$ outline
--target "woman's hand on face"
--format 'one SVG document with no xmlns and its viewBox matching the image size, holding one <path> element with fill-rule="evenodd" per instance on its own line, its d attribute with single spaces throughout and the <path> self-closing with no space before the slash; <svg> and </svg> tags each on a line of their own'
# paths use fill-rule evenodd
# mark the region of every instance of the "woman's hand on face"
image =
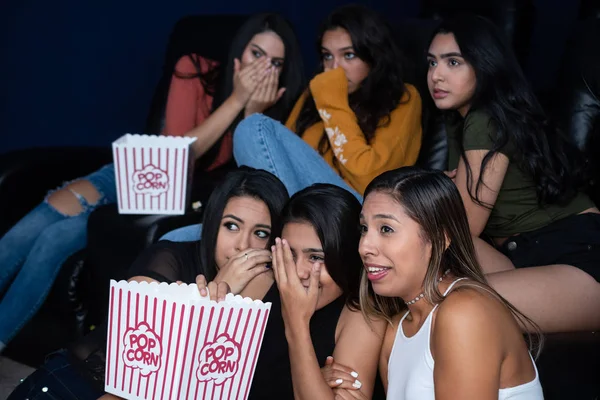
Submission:
<svg viewBox="0 0 600 400">
<path fill-rule="evenodd" d="M 310 89 L 313 95 L 316 96 L 324 92 L 331 91 L 338 91 L 340 90 L 347 94 L 348 92 L 348 80 L 343 69 L 340 67 L 328 70 L 318 74 L 310 80 Z"/>
<path fill-rule="evenodd" d="M 362 384 L 358 379 L 358 373 L 347 367 L 334 361 L 333 356 L 328 356 L 324 368 L 321 368 L 321 372 L 327 384 L 332 388 L 344 388 L 350 390 L 357 390 L 361 388 Z"/>
<path fill-rule="evenodd" d="M 274 67 L 270 67 L 266 77 L 261 81 L 257 88 L 252 94 L 245 108 L 245 117 L 255 113 L 261 113 L 271 107 L 279 101 L 283 95 L 286 89 L 282 88 L 278 89 L 279 84 L 280 70 Z"/>
<path fill-rule="evenodd" d="M 226 264 L 220 268 L 214 280 L 215 283 L 225 282 L 229 285 L 231 293 L 238 294 L 246 287 L 249 282 L 257 276 L 268 271 L 267 264 L 271 263 L 272 259 L 270 251 L 265 249 L 246 249 L 230 258 Z"/>
<path fill-rule="evenodd" d="M 270 65 L 270 59 L 267 57 L 260 57 L 242 69 L 240 60 L 234 58 L 234 69 L 233 90 L 232 94 L 242 108 L 245 108 L 251 96 L 259 86 L 259 84 L 266 78 Z"/>
<path fill-rule="evenodd" d="M 227 294 L 231 292 L 229 285 L 224 281 L 218 283 L 214 281 L 207 283 L 206 279 L 203 274 L 196 277 L 196 283 L 201 296 L 205 297 L 208 293 L 210 300 L 219 302 L 220 301 L 224 301 Z"/>
<path fill-rule="evenodd" d="M 272 247 L 273 257 L 273 269 L 280 294 L 282 306 L 282 312 L 284 320 L 287 324 L 301 323 L 307 326 L 316 309 L 319 295 L 319 283 L 321 264 L 316 262 L 312 268 L 308 288 L 304 286 L 299 277 L 290 247 L 286 240 L 282 240 L 277 237 L 275 246 Z"/>
</svg>

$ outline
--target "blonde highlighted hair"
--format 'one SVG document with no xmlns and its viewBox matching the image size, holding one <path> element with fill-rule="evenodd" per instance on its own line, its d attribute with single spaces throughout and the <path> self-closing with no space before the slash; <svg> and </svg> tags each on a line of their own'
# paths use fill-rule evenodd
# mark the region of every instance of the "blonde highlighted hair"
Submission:
<svg viewBox="0 0 600 400">
<path fill-rule="evenodd" d="M 466 213 L 461 197 L 454 183 L 444 173 L 415 167 L 404 167 L 381 174 L 370 183 L 364 194 L 365 200 L 371 192 L 387 194 L 402 206 L 406 215 L 420 225 L 422 238 L 431 244 L 431 256 L 423 284 L 424 298 L 432 304 L 439 304 L 445 299 L 438 288 L 439 277 L 447 270 L 457 278 L 469 278 L 460 285 L 468 285 L 483 290 L 505 305 L 527 334 L 530 349 L 537 358 L 541 350 L 543 339 L 540 329 L 533 321 L 522 313 L 493 289 L 488 283 L 477 260 Z M 380 296 L 375 294 L 363 268 L 359 293 L 361 309 L 367 318 L 382 318 L 391 323 L 392 317 L 408 310 L 402 298 Z"/>
</svg>

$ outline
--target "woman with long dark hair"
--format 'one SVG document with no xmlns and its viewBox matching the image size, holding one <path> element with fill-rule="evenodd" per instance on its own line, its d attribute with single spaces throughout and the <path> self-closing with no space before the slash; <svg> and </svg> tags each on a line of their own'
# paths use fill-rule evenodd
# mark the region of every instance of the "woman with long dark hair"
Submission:
<svg viewBox="0 0 600 400">
<path fill-rule="evenodd" d="M 255 292 L 262 282 L 272 282 L 271 271 L 266 265 L 272 261 L 269 247 L 281 233 L 281 212 L 288 199 L 287 191 L 281 182 L 273 175 L 265 171 L 243 168 L 228 173 L 222 184 L 213 191 L 207 203 L 203 219 L 204 233 L 202 241 L 179 243 L 163 241 L 152 246 L 139 256 L 129 272 L 132 281 L 154 281 L 171 283 L 179 281 L 194 283 L 198 274 L 204 274 L 212 279 L 218 276 L 230 282 L 237 282 L 236 293 L 251 297 L 260 296 Z M 71 351 L 62 351 L 49 355 L 45 364 L 15 389 L 10 399 L 38 398 L 46 393 L 48 398 L 57 399 L 69 398 L 96 399 L 104 393 L 105 369 L 106 327 L 98 327 L 95 331 L 71 347 Z M 264 385 L 252 387 L 251 398 L 263 399 Z M 256 379 L 266 381 L 271 377 L 270 371 L 258 369 Z"/>
<path fill-rule="evenodd" d="M 421 102 L 417 89 L 404 82 L 401 55 L 390 29 L 384 19 L 368 8 L 352 5 L 336 9 L 322 24 L 317 43 L 321 61 L 317 75 L 311 80 L 309 88 L 297 103 L 285 126 L 263 115 L 254 115 L 240 123 L 234 134 L 234 156 L 237 163 L 267 170 L 277 175 L 292 194 L 314 183 L 331 183 L 350 190 L 359 198 L 371 179 L 384 171 L 406 165 L 412 165 L 417 159 L 421 142 Z"/>
<path fill-rule="evenodd" d="M 286 118 L 304 86 L 302 62 L 299 47 L 292 28 L 281 16 L 274 14 L 261 14 L 252 17 L 242 26 L 232 42 L 228 60 L 223 68 L 199 55 L 184 56 L 178 63 L 172 79 L 166 109 L 164 135 L 193 136 L 198 138 L 193 145 L 194 154 L 199 160 L 196 166 L 198 172 L 212 169 L 227 162 L 232 156 L 231 132 L 242 118 L 250 113 L 263 112 L 278 120 Z M 0 352 L 43 303 L 62 264 L 69 256 L 85 247 L 87 239 L 86 233 L 88 217 L 98 206 L 117 202 L 114 166 L 110 164 L 87 176 L 67 184 L 62 188 L 52 193 L 38 206 L 11 228 L 0 240 L 0 294 L 4 296 L 0 302 Z"/>
<path fill-rule="evenodd" d="M 436 106 L 446 114 L 449 143 L 449 174 L 456 183 L 464 202 L 479 261 L 492 287 L 547 332 L 599 329 L 600 320 L 600 213 L 589 197 L 582 192 L 585 176 L 580 155 L 575 148 L 551 123 L 537 100 L 523 74 L 510 47 L 494 25 L 482 17 L 458 16 L 441 23 L 431 42 L 428 55 L 428 85 Z"/>
<path fill-rule="evenodd" d="M 265 333 L 257 370 L 270 367 L 260 360 L 264 353 L 286 359 L 286 365 L 270 365 L 272 373 L 285 367 L 286 376 L 280 375 L 268 383 L 273 389 L 266 398 L 324 399 L 333 398 L 336 390 L 347 388 L 368 398 L 381 393 L 381 385 L 376 385 L 377 365 L 386 322 L 382 319 L 365 319 L 359 308 L 359 287 L 362 265 L 357 249 L 360 236 L 357 224 L 361 205 L 350 192 L 332 184 L 314 184 L 293 195 L 282 212 L 282 234 L 271 248 L 273 260 L 270 290 L 277 294 L 277 299 L 269 298 L 273 303 L 271 314 Z M 207 285 L 212 298 L 223 297 L 230 289 L 235 293 L 238 282 L 233 276 L 223 279 L 218 276 Z M 331 370 L 330 356 L 334 356 L 337 363 L 334 368 L 343 363 L 347 372 L 338 381 L 339 373 L 322 374 L 321 367 Z M 206 285 L 206 279 L 199 278 L 201 294 Z M 263 281 L 264 290 L 268 289 L 268 283 Z M 255 380 L 252 385 L 263 385 Z"/>
<path fill-rule="evenodd" d="M 187 136 L 198 137 L 193 146 L 196 156 L 203 158 L 203 165 L 209 163 L 207 168 L 211 169 L 231 159 L 233 132 L 241 120 L 254 113 L 263 113 L 276 120 L 283 121 L 288 117 L 305 83 L 301 52 L 294 32 L 288 22 L 278 14 L 259 14 L 250 18 L 239 30 L 231 43 L 227 61 L 223 66 L 194 54 L 184 57 L 178 62 L 171 86 L 167 108 L 165 132 L 182 132 Z M 201 124 L 193 120 L 194 115 L 188 111 L 203 108 L 209 109 Z M 195 90 L 189 83 L 190 78 L 194 82 Z M 211 100 L 203 99 L 207 94 Z"/>
</svg>

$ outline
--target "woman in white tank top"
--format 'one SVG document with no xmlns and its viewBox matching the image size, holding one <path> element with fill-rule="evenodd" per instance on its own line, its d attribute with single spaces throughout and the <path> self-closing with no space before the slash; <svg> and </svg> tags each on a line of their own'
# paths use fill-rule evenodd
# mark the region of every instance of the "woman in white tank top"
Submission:
<svg viewBox="0 0 600 400">
<path fill-rule="evenodd" d="M 396 400 L 493 399 L 532 400 L 544 399 L 536 368 L 521 331 L 520 324 L 535 332 L 540 332 L 536 325 L 495 292 L 487 283 L 477 261 L 462 200 L 452 180 L 442 173 L 411 167 L 406 167 L 379 175 L 367 188 L 361 216 L 361 239 L 359 250 L 365 267 L 361 284 L 361 306 L 366 315 L 386 318 L 390 322 L 381 353 L 380 370 L 388 398 Z M 345 390 L 340 398 L 362 398 Z"/>
</svg>

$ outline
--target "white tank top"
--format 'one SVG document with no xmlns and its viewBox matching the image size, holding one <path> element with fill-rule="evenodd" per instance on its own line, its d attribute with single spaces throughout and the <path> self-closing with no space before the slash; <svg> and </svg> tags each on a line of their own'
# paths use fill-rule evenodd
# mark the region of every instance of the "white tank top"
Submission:
<svg viewBox="0 0 600 400">
<path fill-rule="evenodd" d="M 405 336 L 402 327 L 402 323 L 408 314 L 408 312 L 403 316 L 399 324 L 388 364 L 388 381 L 387 400 L 435 400 L 434 381 L 434 361 L 430 349 L 431 322 L 433 313 L 437 307 L 437 304 L 427 317 L 423 325 L 415 335 L 409 338 Z M 536 375 L 532 381 L 515 387 L 499 389 L 498 400 L 536 400 L 543 399 L 543 394 L 536 366 L 532 359 Z M 453 281 L 444 294 L 445 297 L 457 282 L 467 278 L 461 278 Z"/>
</svg>

